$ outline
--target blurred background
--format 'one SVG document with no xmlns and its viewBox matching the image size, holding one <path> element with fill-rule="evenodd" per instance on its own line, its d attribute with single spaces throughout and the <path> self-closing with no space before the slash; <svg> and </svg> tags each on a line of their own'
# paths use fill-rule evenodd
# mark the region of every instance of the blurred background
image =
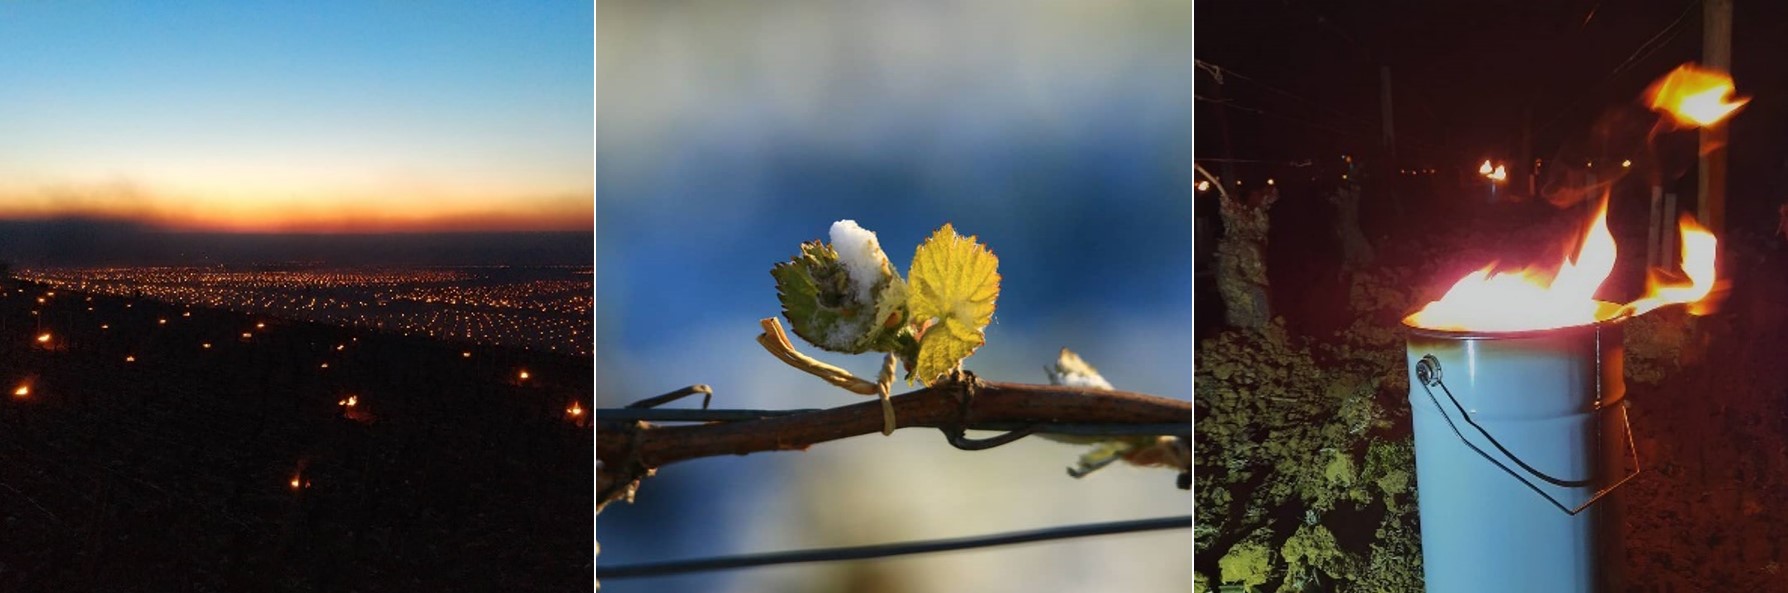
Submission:
<svg viewBox="0 0 1788 593">
<path fill-rule="evenodd" d="M 1043 369 L 1063 346 L 1079 352 L 1119 388 L 1190 400 L 1192 343 L 1190 6 L 1178 0 L 1119 3 L 1004 1 L 954 2 L 667 2 L 603 0 L 597 8 L 597 403 L 611 408 L 694 383 L 711 384 L 717 408 L 827 408 L 863 400 L 779 363 L 755 343 L 758 319 L 781 314 L 769 268 L 846 218 L 873 230 L 903 276 L 918 242 L 946 221 L 988 245 L 1000 259 L 1002 290 L 987 344 L 965 365 L 987 379 L 1044 383 Z M 666 466 L 640 488 L 638 502 L 611 504 L 598 520 L 601 565 L 964 536 L 1091 522 L 1187 514 L 1191 495 L 1174 487 L 1174 472 L 1114 465 L 1078 481 L 1065 475 L 1082 448 L 1034 439 L 980 453 L 957 452 L 934 430 L 908 430 L 823 444 L 808 451 L 707 459 Z M 1153 591 L 1186 589 L 1191 573 L 1191 533 L 1181 530 L 849 563 L 816 564 L 602 583 L 605 591 Z M 830 354 L 797 341 L 803 351 L 864 376 L 874 376 L 880 357 Z"/>
</svg>

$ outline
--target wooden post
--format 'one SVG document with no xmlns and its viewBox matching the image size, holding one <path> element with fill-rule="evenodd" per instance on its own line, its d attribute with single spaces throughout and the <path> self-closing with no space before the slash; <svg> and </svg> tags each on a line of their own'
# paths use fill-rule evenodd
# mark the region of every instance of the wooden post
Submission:
<svg viewBox="0 0 1788 593">
<path fill-rule="evenodd" d="M 1677 196 L 1674 192 L 1664 194 L 1664 219 L 1661 223 L 1659 259 L 1659 266 L 1666 271 L 1675 271 L 1678 264 L 1676 255 L 1677 248 L 1676 243 L 1677 237 L 1671 222 L 1677 215 Z"/>
<path fill-rule="evenodd" d="M 1391 71 L 1388 65 L 1380 65 L 1381 83 L 1380 87 L 1381 95 L 1382 140 L 1386 156 L 1385 162 L 1380 164 L 1379 169 L 1385 173 L 1384 178 L 1395 179 L 1388 174 L 1390 170 L 1402 166 L 1398 161 L 1395 141 L 1393 99 Z M 1397 217 L 1402 218 L 1404 214 L 1403 204 L 1397 195 L 1394 183 L 1386 183 L 1383 187 Z"/>
<path fill-rule="evenodd" d="M 1648 228 L 1647 253 L 1647 269 L 1659 267 L 1662 259 L 1668 255 L 1663 252 L 1661 242 L 1667 220 L 1662 210 L 1662 187 L 1655 185 L 1651 187 L 1650 200 L 1650 224 Z"/>
<path fill-rule="evenodd" d="M 1726 150 L 1728 131 L 1725 122 L 1701 128 L 1700 137 L 1700 155 L 1698 189 L 1698 220 L 1717 236 L 1723 236 L 1727 173 L 1727 157 Z M 1704 0 L 1703 64 L 1709 68 L 1731 72 L 1731 35 L 1733 0 Z"/>
</svg>

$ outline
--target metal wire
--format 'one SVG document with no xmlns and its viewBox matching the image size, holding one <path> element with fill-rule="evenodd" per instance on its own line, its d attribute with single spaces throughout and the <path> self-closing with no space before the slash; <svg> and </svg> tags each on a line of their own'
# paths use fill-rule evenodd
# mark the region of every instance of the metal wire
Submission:
<svg viewBox="0 0 1788 593">
<path fill-rule="evenodd" d="M 873 559 L 904 555 L 961 550 L 1032 542 L 1191 527 L 1193 523 L 1192 515 L 1077 525 L 970 537 L 851 547 L 844 547 L 635 564 L 597 568 L 597 579 L 615 579 L 658 576 L 796 563 Z"/>
<path fill-rule="evenodd" d="M 770 410 L 714 409 L 605 408 L 596 410 L 596 419 L 600 422 L 614 421 L 625 422 L 645 421 L 652 422 L 723 422 L 748 421 L 821 411 L 816 409 Z M 1192 427 L 1187 423 L 1163 423 L 1141 424 L 1117 423 L 1053 423 L 979 422 L 965 427 L 971 430 L 1011 431 L 1034 425 L 1037 433 L 1082 436 L 1138 436 L 1157 435 L 1190 437 Z"/>
</svg>

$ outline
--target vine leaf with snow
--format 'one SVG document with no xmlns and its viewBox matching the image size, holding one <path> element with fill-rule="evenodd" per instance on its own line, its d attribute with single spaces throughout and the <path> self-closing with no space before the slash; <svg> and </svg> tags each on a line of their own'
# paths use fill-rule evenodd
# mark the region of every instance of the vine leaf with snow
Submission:
<svg viewBox="0 0 1788 593">
<path fill-rule="evenodd" d="M 909 384 L 915 379 L 928 384 L 953 369 L 985 343 L 984 329 L 991 321 L 1000 287 L 1000 276 L 997 271 L 998 259 L 972 236 L 959 236 L 950 224 L 946 223 L 917 248 L 910 273 L 912 286 L 909 301 L 911 317 L 919 326 L 919 348 L 915 365 L 909 368 L 907 379 Z"/>
<path fill-rule="evenodd" d="M 860 228 L 854 221 L 844 220 L 833 224 L 830 244 L 813 241 L 801 244 L 801 253 L 790 261 L 776 264 L 770 271 L 776 282 L 784 314 L 789 320 L 796 335 L 825 350 L 853 354 L 871 351 L 891 351 L 897 342 L 897 336 L 904 328 L 906 286 L 887 259 L 873 233 Z"/>
</svg>

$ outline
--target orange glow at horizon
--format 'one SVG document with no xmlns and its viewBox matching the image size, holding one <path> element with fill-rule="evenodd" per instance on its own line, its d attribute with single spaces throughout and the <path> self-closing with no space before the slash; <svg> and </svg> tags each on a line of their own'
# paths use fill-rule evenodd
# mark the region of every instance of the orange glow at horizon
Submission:
<svg viewBox="0 0 1788 593">
<path fill-rule="evenodd" d="M 449 192 L 436 190 L 336 191 L 320 189 L 237 192 L 148 189 L 129 183 L 23 185 L 0 181 L 0 219 L 31 220 L 82 218 L 135 222 L 160 230 L 192 232 L 255 233 L 366 233 L 514 231 L 587 231 L 593 229 L 594 192 L 592 188 L 553 191 L 535 190 L 504 190 Z"/>
</svg>

